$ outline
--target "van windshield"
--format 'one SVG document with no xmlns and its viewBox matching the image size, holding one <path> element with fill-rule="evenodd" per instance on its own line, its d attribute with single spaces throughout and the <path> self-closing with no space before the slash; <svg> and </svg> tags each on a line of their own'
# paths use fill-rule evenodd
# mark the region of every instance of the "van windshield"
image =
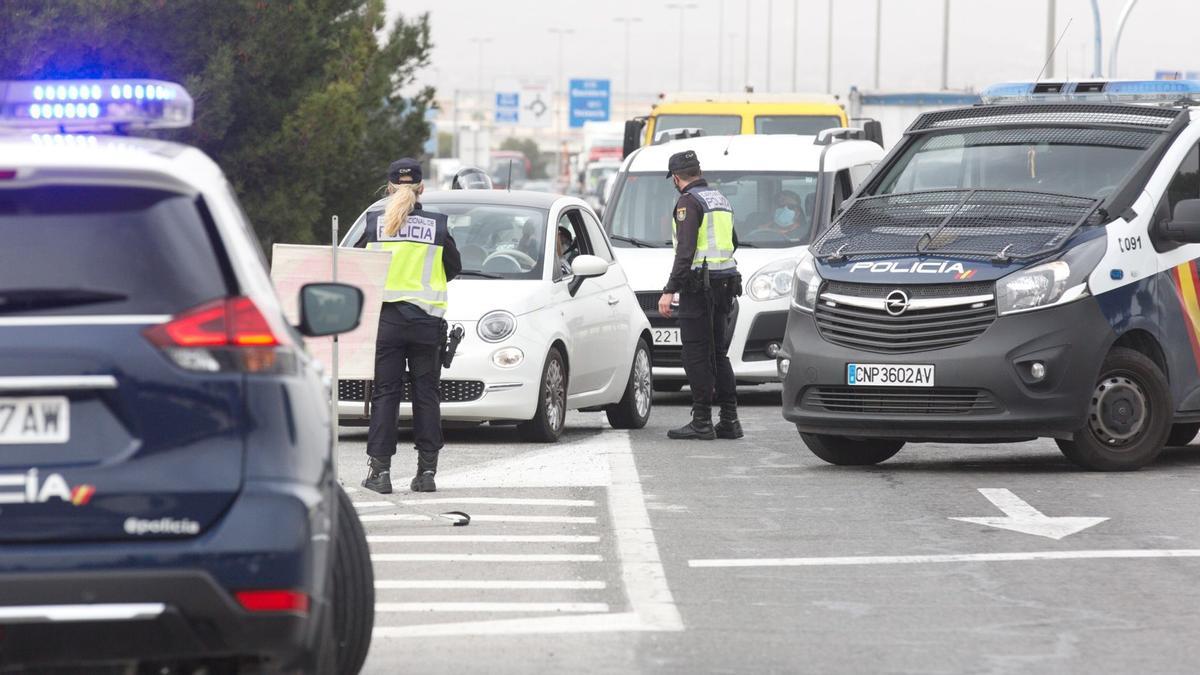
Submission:
<svg viewBox="0 0 1200 675">
<path fill-rule="evenodd" d="M 817 173 L 748 172 L 707 172 L 703 175 L 710 185 L 723 193 L 733 206 L 735 227 L 741 247 L 782 248 L 808 244 L 812 235 L 812 217 L 816 197 Z M 613 237 L 613 245 L 619 247 L 645 246 L 671 248 L 673 210 L 679 194 L 664 172 L 626 174 L 615 201 L 606 212 L 608 230 Z"/>
<path fill-rule="evenodd" d="M 663 114 L 655 117 L 654 130 L 655 140 L 657 141 L 661 132 L 679 129 L 701 129 L 705 136 L 730 135 L 740 134 L 742 122 L 741 117 L 737 115 L 718 115 L 696 114 L 689 115 L 677 114 Z"/>
<path fill-rule="evenodd" d="M 1124 181 L 1138 159 L 1158 136 L 1152 132 L 1079 128 L 1010 128 L 927 135 L 916 140 L 883 175 L 872 194 L 879 195 L 950 189 L 980 189 L 1025 191 L 1095 198 L 1106 198 Z"/>
<path fill-rule="evenodd" d="M 777 134 L 815 135 L 824 130 L 843 126 L 840 118 L 835 116 L 815 115 L 760 115 L 755 117 L 755 134 Z"/>
</svg>

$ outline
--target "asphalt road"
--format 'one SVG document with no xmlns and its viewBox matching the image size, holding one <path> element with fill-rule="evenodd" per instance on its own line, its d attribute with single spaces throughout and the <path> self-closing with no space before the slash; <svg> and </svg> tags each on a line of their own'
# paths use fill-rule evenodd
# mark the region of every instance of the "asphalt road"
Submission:
<svg viewBox="0 0 1200 675">
<path fill-rule="evenodd" d="M 448 433 L 436 494 L 409 495 L 406 477 L 416 455 L 398 455 L 395 495 L 352 492 L 371 538 L 378 587 L 376 631 L 366 673 L 759 673 L 1194 673 L 1200 669 L 1200 463 L 1200 448 L 1169 449 L 1155 466 L 1133 474 L 1088 474 L 1065 462 L 1052 442 L 977 446 L 913 445 L 878 468 L 843 468 L 826 465 L 808 452 L 779 413 L 778 387 L 742 390 L 745 440 L 678 443 L 664 434 L 687 416 L 686 394 L 658 396 L 650 426 L 631 434 L 610 429 L 602 414 L 571 414 L 563 441 L 553 446 L 521 444 L 511 429 L 487 427 Z M 344 483 L 355 487 L 365 471 L 365 432 L 343 428 L 340 462 Z M 453 527 L 435 515 L 452 508 L 473 514 L 469 527 Z"/>
</svg>

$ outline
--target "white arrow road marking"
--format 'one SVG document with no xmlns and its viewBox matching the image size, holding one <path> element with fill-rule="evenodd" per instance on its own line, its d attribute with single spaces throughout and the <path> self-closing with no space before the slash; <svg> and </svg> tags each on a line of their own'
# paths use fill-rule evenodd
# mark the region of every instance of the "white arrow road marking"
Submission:
<svg viewBox="0 0 1200 675">
<path fill-rule="evenodd" d="M 979 492 L 1006 515 L 1002 517 L 953 517 L 949 519 L 1004 529 L 1059 540 L 1108 520 L 1108 517 L 1051 517 L 1045 515 L 1007 489 L 1001 488 L 980 488 Z"/>
</svg>

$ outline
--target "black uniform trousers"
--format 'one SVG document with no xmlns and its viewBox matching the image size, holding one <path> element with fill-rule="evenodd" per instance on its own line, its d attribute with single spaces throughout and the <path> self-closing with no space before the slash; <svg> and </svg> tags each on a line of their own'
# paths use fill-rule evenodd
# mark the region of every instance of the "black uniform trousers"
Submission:
<svg viewBox="0 0 1200 675">
<path fill-rule="evenodd" d="M 403 398 L 405 379 L 410 383 L 413 412 L 414 443 L 418 453 L 418 471 L 436 471 L 438 452 L 444 445 L 441 425 L 439 384 L 441 363 L 439 339 L 436 332 L 430 330 L 427 322 L 415 322 L 392 303 L 385 303 L 381 312 L 376 348 L 375 372 L 367 454 L 378 459 L 390 458 L 397 453 L 399 406 Z"/>
<path fill-rule="evenodd" d="M 692 394 L 694 407 L 711 407 L 714 403 L 723 407 L 736 407 L 736 382 L 728 355 L 732 334 L 731 316 L 734 300 L 731 285 L 735 282 L 728 278 L 712 278 L 710 292 L 684 290 L 680 292 L 679 307 L 676 314 L 680 329 L 682 345 L 682 362 Z"/>
</svg>

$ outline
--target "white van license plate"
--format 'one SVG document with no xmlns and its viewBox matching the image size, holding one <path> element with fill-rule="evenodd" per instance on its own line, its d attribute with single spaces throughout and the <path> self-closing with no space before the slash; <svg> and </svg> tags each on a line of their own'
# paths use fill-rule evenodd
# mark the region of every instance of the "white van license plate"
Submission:
<svg viewBox="0 0 1200 675">
<path fill-rule="evenodd" d="M 935 369 L 933 365 L 856 364 L 847 364 L 847 384 L 853 386 L 887 386 L 930 387 L 934 386 L 934 373 Z"/>
<path fill-rule="evenodd" d="M 0 444 L 40 444 L 65 443 L 69 438 L 69 401 L 67 397 L 28 397 L 24 398 L 0 398 Z"/>
<path fill-rule="evenodd" d="M 652 329 L 653 341 L 655 345 L 681 345 L 680 328 L 663 328 L 661 329 Z"/>
</svg>

